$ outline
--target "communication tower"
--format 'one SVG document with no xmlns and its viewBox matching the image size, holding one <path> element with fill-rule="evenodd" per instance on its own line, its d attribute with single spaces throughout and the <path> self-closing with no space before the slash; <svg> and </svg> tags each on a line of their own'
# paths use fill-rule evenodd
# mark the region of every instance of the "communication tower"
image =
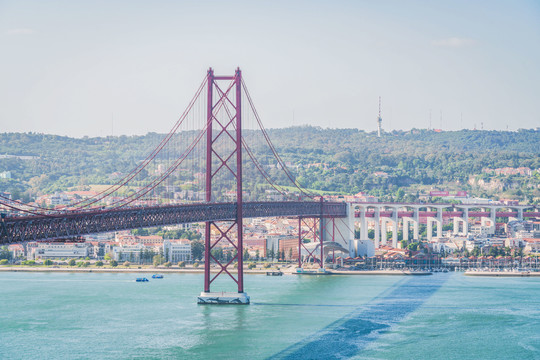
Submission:
<svg viewBox="0 0 540 360">
<path fill-rule="evenodd" d="M 381 137 L 382 125 L 381 108 L 381 98 L 379 95 L 379 112 L 377 120 L 378 128 L 378 137 Z"/>
</svg>

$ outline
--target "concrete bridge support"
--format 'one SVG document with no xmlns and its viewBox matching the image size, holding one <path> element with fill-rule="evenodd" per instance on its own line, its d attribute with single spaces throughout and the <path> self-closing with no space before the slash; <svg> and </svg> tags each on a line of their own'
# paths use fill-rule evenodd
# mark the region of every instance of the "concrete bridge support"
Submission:
<svg viewBox="0 0 540 360">
<path fill-rule="evenodd" d="M 484 227 L 489 227 L 491 231 L 490 232 L 494 234 L 495 233 L 496 225 L 496 208 L 492 207 L 491 207 L 487 209 L 482 209 L 484 213 L 489 211 L 490 216 L 488 217 L 481 217 L 481 225 Z"/>
<path fill-rule="evenodd" d="M 366 218 L 366 208 L 361 206 L 360 211 L 360 240 L 364 240 L 368 239 L 368 222 Z M 354 218 L 354 211 L 352 217 L 353 216 Z M 351 210 L 349 211 L 353 211 L 354 210 Z"/>
<path fill-rule="evenodd" d="M 409 226 L 413 221 L 413 219 L 409 217 L 404 217 L 402 220 L 402 226 L 403 236 L 403 240 L 409 241 Z"/>
<path fill-rule="evenodd" d="M 381 246 L 386 246 L 387 244 L 387 218 L 383 218 L 380 220 L 381 228 L 380 232 L 381 234 L 381 240 L 380 242 Z"/>
<path fill-rule="evenodd" d="M 464 208 L 459 208 L 457 209 L 462 209 L 462 217 L 454 217 L 453 220 L 454 226 L 453 233 L 456 235 L 460 234 L 463 236 L 467 237 L 469 228 L 468 223 L 468 208 L 466 207 Z M 459 229 L 459 225 L 461 221 L 462 225 L 462 230 L 460 233 Z"/>
<path fill-rule="evenodd" d="M 437 224 L 436 225 L 437 233 L 436 237 L 441 238 L 442 236 L 442 228 L 443 220 L 442 216 L 443 208 L 441 207 L 437 207 L 436 210 L 436 217 L 428 217 L 427 220 L 427 236 L 428 240 L 431 240 L 433 236 L 432 234 L 433 232 L 433 223 Z"/>
<path fill-rule="evenodd" d="M 458 217 L 453 217 L 453 233 L 454 235 L 458 235 L 460 232 L 460 222 L 463 222 L 462 218 Z"/>
<path fill-rule="evenodd" d="M 403 218 L 404 223 L 403 230 L 403 239 L 408 240 L 409 240 L 409 223 L 413 222 L 413 240 L 418 242 L 419 238 L 419 209 L 420 208 L 416 207 L 413 210 L 413 216 L 412 218 L 408 217 Z M 407 224 L 405 226 L 405 222 L 406 220 Z"/>
<path fill-rule="evenodd" d="M 376 249 L 380 247 L 380 208 L 376 206 L 374 216 L 374 245 L 375 249 Z"/>
<path fill-rule="evenodd" d="M 392 246 L 393 248 L 397 248 L 398 238 L 398 212 L 398 208 L 396 207 L 391 210 L 393 210 L 392 217 Z"/>
<path fill-rule="evenodd" d="M 331 241 L 335 242 L 344 248 L 349 250 L 349 256 L 354 257 L 355 252 L 354 243 L 354 223 L 355 217 L 353 205 L 348 203 L 347 210 L 347 217 L 343 218 L 323 218 L 322 233 L 322 242 Z M 360 239 L 362 240 L 366 240 L 367 236 Z"/>
<path fill-rule="evenodd" d="M 427 217 L 427 238 L 428 240 L 432 240 L 433 236 L 433 223 L 437 224 L 436 225 L 437 233 L 436 237 L 441 238 L 442 236 L 442 209 L 437 208 L 437 212 L 436 217 Z"/>
</svg>

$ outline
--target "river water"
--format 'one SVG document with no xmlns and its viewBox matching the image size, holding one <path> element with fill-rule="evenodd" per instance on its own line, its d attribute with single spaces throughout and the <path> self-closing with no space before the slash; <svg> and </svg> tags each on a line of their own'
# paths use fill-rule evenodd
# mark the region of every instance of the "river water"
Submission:
<svg viewBox="0 0 540 360">
<path fill-rule="evenodd" d="M 491 278 L 467 277 L 460 273 L 438 274 L 431 276 L 325 276 L 293 275 L 278 277 L 245 275 L 245 287 L 253 303 L 248 306 L 196 305 L 196 297 L 202 288 L 203 276 L 199 274 L 166 274 L 164 279 L 152 279 L 147 283 L 135 283 L 134 278 L 141 275 L 122 273 L 43 273 L 0 272 L 0 359 L 349 359 L 540 359 L 540 278 Z M 226 289 L 227 283 L 218 284 L 211 290 Z"/>
</svg>

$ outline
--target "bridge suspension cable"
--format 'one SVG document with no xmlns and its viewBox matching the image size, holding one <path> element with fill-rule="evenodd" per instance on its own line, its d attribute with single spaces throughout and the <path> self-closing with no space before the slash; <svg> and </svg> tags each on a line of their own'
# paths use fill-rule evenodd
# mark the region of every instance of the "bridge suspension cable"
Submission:
<svg viewBox="0 0 540 360">
<path fill-rule="evenodd" d="M 258 126 L 262 132 L 264 138 L 272 153 L 274 157 L 277 161 L 280 166 L 294 186 L 304 195 L 310 198 L 314 198 L 318 196 L 318 195 L 306 189 L 302 188 L 300 184 L 296 181 L 283 160 L 282 159 L 277 152 L 262 122 L 254 105 L 253 101 L 245 83 L 242 78 L 242 87 L 243 89 L 251 109 L 254 115 L 257 122 Z"/>
<path fill-rule="evenodd" d="M 128 183 L 145 169 L 163 150 L 177 132 L 180 127 L 184 122 L 200 96 L 207 83 L 207 78 L 205 77 L 195 94 L 182 114 L 168 133 L 161 141 L 147 156 L 143 161 L 122 178 L 112 185 L 92 196 L 88 198 L 53 209 L 46 208 L 41 206 L 23 203 L 19 201 L 10 199 L 4 196 L 0 195 L 0 205 L 3 205 L 13 210 L 33 215 L 43 215 L 50 216 L 50 214 L 63 214 L 71 212 L 79 212 L 92 205 L 101 201 L 112 194 L 117 191 Z M 35 210 L 35 211 L 25 209 L 25 206 Z M 10 203 L 14 203 L 19 206 L 10 205 Z"/>
</svg>

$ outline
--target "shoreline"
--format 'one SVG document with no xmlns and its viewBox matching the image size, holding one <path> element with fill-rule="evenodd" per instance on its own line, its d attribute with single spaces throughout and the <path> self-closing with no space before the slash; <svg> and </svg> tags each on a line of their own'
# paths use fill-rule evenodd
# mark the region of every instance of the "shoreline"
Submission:
<svg viewBox="0 0 540 360">
<path fill-rule="evenodd" d="M 478 271 L 466 271 L 464 275 L 468 276 L 472 276 L 495 277 L 540 277 L 540 272 L 527 272 L 529 271 L 521 272 L 500 272 Z"/>
<path fill-rule="evenodd" d="M 18 266 L 9 266 L 7 267 L 0 267 L 0 272 L 35 272 L 68 273 L 135 273 L 171 274 L 176 273 L 183 274 L 204 274 L 204 267 L 198 268 L 123 268 L 65 268 Z M 273 269 L 245 269 L 244 274 L 261 275 L 266 275 L 267 272 L 273 272 L 280 271 L 285 275 L 327 276 L 336 275 L 336 276 L 349 275 L 354 275 L 363 276 L 367 275 L 388 276 L 428 276 L 434 273 L 427 271 L 382 270 L 328 270 L 324 273 L 309 272 L 313 270 L 308 269 L 303 273 L 297 273 L 295 267 L 291 268 L 283 268 L 279 270 Z M 465 276 L 488 277 L 540 277 L 540 272 L 500 272 L 478 271 L 467 271 L 463 273 Z M 231 273 L 238 273 L 232 269 Z M 213 268 L 212 270 L 218 270 Z"/>
<path fill-rule="evenodd" d="M 157 268 L 70 268 L 53 268 L 21 266 L 12 266 L 8 267 L 0 267 L 0 272 L 46 272 L 69 273 L 169 273 L 204 274 L 204 268 L 186 268 L 182 269 L 176 268 L 169 269 Z M 306 275 L 310 276 L 317 275 L 323 276 L 334 275 L 357 275 L 412 276 L 432 275 L 431 272 L 420 271 L 416 272 L 397 270 L 327 270 L 326 273 L 297 273 L 294 268 L 279 269 L 281 270 L 271 269 L 259 269 L 253 270 L 245 269 L 244 274 L 253 274 L 266 275 L 267 272 L 273 272 L 280 271 L 285 275 Z M 238 273 L 234 269 L 231 273 Z"/>
<path fill-rule="evenodd" d="M 336 270 L 328 272 L 332 275 L 384 275 L 389 276 L 393 275 L 404 276 L 420 276 L 433 275 L 433 273 L 428 271 L 415 271 L 393 270 L 357 270 L 343 271 Z"/>
</svg>

